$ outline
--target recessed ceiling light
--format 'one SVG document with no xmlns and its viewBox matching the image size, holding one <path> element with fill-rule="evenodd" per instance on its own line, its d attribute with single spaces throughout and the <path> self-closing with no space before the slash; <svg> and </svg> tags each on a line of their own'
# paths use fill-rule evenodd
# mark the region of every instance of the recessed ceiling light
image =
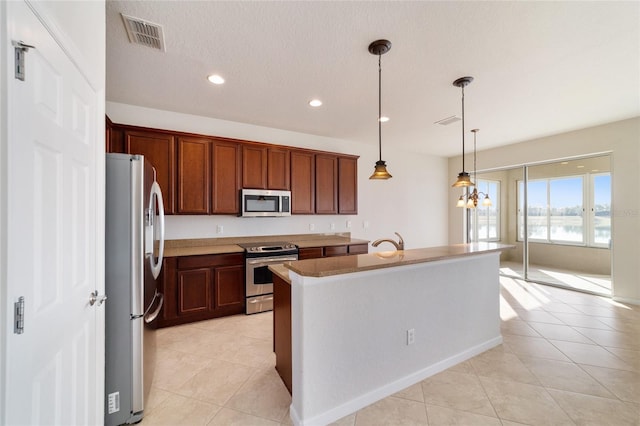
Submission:
<svg viewBox="0 0 640 426">
<path fill-rule="evenodd" d="M 570 163 L 568 161 L 564 161 L 559 164 L 566 165 Z"/>
<path fill-rule="evenodd" d="M 209 75 L 207 78 L 210 82 L 214 84 L 219 85 L 223 84 L 225 82 L 224 78 L 219 75 L 215 74 L 211 74 L 213 75 Z"/>
<path fill-rule="evenodd" d="M 594 169 L 590 172 L 599 172 L 599 169 Z"/>
<path fill-rule="evenodd" d="M 391 119 L 389 117 L 383 116 L 381 117 L 379 118 L 381 119 L 379 119 L 381 123 L 387 122 Z"/>
<path fill-rule="evenodd" d="M 313 107 L 318 107 L 322 105 L 322 101 L 318 99 L 311 99 L 313 100 L 309 101 L 309 105 Z"/>
<path fill-rule="evenodd" d="M 579 165 L 575 167 L 579 168 L 583 168 L 586 166 L 582 165 Z"/>
</svg>

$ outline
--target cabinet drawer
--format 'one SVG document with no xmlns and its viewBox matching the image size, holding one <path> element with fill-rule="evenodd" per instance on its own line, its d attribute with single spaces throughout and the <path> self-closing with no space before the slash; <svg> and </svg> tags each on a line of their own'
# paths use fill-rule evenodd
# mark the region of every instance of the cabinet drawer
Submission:
<svg viewBox="0 0 640 426">
<path fill-rule="evenodd" d="M 301 260 L 319 258 L 323 258 L 323 248 L 321 247 L 312 247 L 310 248 L 299 248 L 298 259 Z"/>
<path fill-rule="evenodd" d="M 339 256 L 347 255 L 348 253 L 348 246 L 344 245 L 342 246 L 329 246 L 325 247 L 324 252 L 324 253 L 326 257 Z"/>
<path fill-rule="evenodd" d="M 348 250 L 349 254 L 364 254 L 368 253 L 368 244 L 353 244 L 355 245 L 350 245 L 348 246 Z"/>
<path fill-rule="evenodd" d="M 226 266 L 237 265 L 244 265 L 244 253 L 232 253 L 230 254 L 204 255 L 179 257 L 177 263 L 178 269 L 201 268 L 206 267 Z"/>
</svg>

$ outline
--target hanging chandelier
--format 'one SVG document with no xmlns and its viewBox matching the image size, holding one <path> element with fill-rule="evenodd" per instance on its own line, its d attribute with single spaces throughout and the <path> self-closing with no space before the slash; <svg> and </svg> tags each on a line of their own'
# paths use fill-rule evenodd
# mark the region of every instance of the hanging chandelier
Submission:
<svg viewBox="0 0 640 426">
<path fill-rule="evenodd" d="M 373 42 L 369 45 L 368 49 L 371 54 L 378 55 L 379 80 L 378 89 L 378 104 L 379 108 L 378 121 L 379 145 L 379 160 L 376 162 L 374 171 L 369 179 L 388 179 L 392 177 L 388 172 L 386 168 L 386 163 L 382 160 L 381 149 L 381 125 L 382 121 L 381 108 L 381 55 L 387 53 L 391 47 L 391 42 L 387 40 L 381 39 Z"/>
<path fill-rule="evenodd" d="M 472 193 L 467 195 L 467 199 L 465 203 L 465 195 L 460 196 L 456 205 L 458 207 L 476 208 L 478 204 L 478 201 L 481 195 L 485 196 L 482 202 L 482 206 L 491 206 L 492 204 L 491 200 L 488 195 L 483 192 L 479 192 L 475 186 Z M 472 129 L 471 131 L 474 135 L 473 163 L 473 179 L 477 181 L 476 170 L 476 140 L 477 132 L 479 132 L 479 129 Z"/>
<path fill-rule="evenodd" d="M 476 185 L 471 181 L 470 175 L 465 171 L 465 157 L 464 159 L 465 151 L 465 124 L 464 101 L 464 88 L 473 81 L 473 77 L 467 76 L 456 79 L 453 83 L 454 86 L 461 88 L 462 94 L 462 171 L 458 175 L 456 182 L 451 187 L 468 187 Z"/>
</svg>

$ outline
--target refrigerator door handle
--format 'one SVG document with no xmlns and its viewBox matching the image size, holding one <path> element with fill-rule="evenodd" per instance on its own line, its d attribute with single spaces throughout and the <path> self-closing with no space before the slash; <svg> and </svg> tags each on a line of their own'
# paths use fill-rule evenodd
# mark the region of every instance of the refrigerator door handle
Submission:
<svg viewBox="0 0 640 426">
<path fill-rule="evenodd" d="M 147 324 L 152 322 L 156 319 L 159 314 L 161 309 L 163 306 L 163 294 L 156 291 L 152 302 L 147 310 L 144 315 L 144 320 Z M 156 299 L 160 299 L 159 300 L 157 307 L 153 312 L 149 312 L 155 303 Z"/>
<path fill-rule="evenodd" d="M 159 243 L 157 260 L 155 260 L 153 253 L 150 257 L 150 263 L 151 269 L 154 279 L 157 279 L 161 271 L 164 253 L 165 223 L 163 198 L 161 189 L 157 181 L 154 181 L 151 188 L 150 208 L 153 212 L 155 205 L 154 194 L 157 199 L 158 209 L 158 214 L 159 218 L 158 223 L 159 228 L 158 231 L 159 236 L 158 239 Z M 155 235 L 155 226 L 153 232 Z"/>
</svg>

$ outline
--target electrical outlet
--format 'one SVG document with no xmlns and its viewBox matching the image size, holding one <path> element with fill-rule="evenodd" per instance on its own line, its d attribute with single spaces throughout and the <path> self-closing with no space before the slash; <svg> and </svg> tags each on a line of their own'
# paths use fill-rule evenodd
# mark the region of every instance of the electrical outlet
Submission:
<svg viewBox="0 0 640 426">
<path fill-rule="evenodd" d="M 223 234 L 224 230 L 224 229 L 223 225 L 217 225 L 216 229 L 216 233 L 219 234 Z"/>
<path fill-rule="evenodd" d="M 353 223 L 349 220 L 347 220 L 346 223 L 346 228 L 351 228 L 352 224 Z"/>
<path fill-rule="evenodd" d="M 413 329 L 409 329 L 406 331 L 407 337 L 407 345 L 410 345 L 415 343 L 415 329 L 411 328 Z"/>
<path fill-rule="evenodd" d="M 314 231 L 315 229 L 315 225 L 311 223 L 309 225 L 309 229 L 310 231 Z"/>
<path fill-rule="evenodd" d="M 330 230 L 335 230 L 335 223 L 331 223 L 330 226 Z"/>
<path fill-rule="evenodd" d="M 369 227 L 369 221 L 364 221 L 363 223 L 363 227 L 364 229 L 368 229 Z"/>
</svg>

